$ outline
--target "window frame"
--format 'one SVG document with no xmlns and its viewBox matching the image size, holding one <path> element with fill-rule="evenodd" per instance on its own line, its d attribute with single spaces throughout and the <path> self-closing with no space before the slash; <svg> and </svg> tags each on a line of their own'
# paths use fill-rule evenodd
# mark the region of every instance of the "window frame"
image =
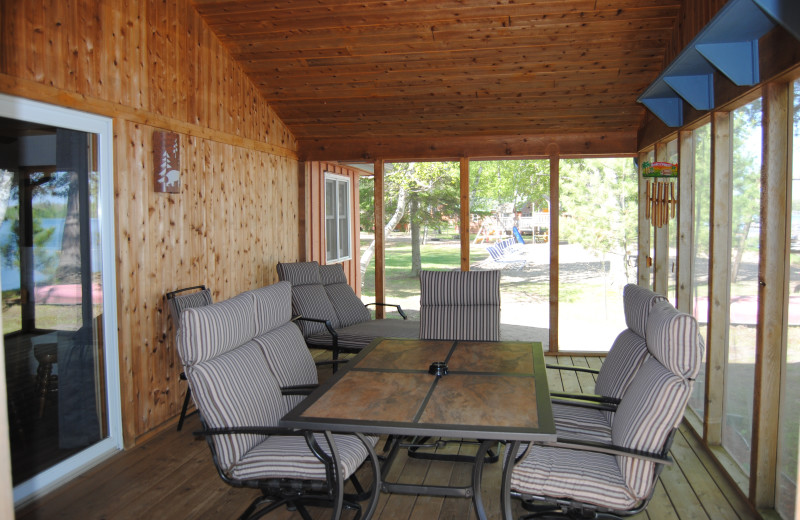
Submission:
<svg viewBox="0 0 800 520">
<path fill-rule="evenodd" d="M 324 176 L 324 207 L 323 222 L 325 233 L 325 254 L 327 263 L 336 263 L 351 260 L 352 256 L 352 185 L 350 177 L 325 171 Z M 333 216 L 329 216 L 328 202 L 329 198 L 329 182 L 333 182 Z M 346 197 L 344 215 L 339 213 L 341 206 L 340 194 L 342 184 L 346 187 Z M 342 219 L 344 221 L 347 232 L 343 240 L 340 234 Z M 328 246 L 333 241 L 336 254 L 332 257 Z M 335 224 L 331 229 L 328 224 L 331 217 Z M 330 231 L 334 233 L 334 237 L 329 236 Z"/>
</svg>

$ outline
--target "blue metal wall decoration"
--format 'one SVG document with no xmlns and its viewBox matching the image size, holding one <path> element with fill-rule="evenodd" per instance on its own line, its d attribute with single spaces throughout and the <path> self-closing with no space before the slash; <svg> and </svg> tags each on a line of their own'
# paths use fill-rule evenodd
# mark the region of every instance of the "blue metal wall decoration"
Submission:
<svg viewBox="0 0 800 520">
<path fill-rule="evenodd" d="M 781 25 L 800 41 L 800 0 L 730 0 L 707 25 L 640 96 L 637 101 L 643 104 L 666 124 L 671 127 L 683 126 L 683 100 L 698 110 L 711 110 L 714 106 L 714 71 L 718 70 L 737 85 L 754 85 L 760 82 L 759 69 L 758 40 L 777 25 Z"/>
</svg>

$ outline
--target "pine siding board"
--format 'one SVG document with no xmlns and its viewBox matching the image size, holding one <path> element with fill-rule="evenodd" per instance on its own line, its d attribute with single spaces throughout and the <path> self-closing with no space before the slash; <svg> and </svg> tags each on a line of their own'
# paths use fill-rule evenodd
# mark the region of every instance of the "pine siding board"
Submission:
<svg viewBox="0 0 800 520">
<path fill-rule="evenodd" d="M 175 328 L 163 299 L 166 292 L 191 285 L 207 284 L 217 301 L 275 281 L 275 261 L 296 261 L 299 241 L 297 203 L 299 187 L 295 140 L 241 68 L 223 48 L 188 0 L 135 2 L 88 0 L 34 0 L 3 3 L 1 7 L 0 91 L 114 117 L 114 162 L 118 320 L 124 442 L 129 447 L 174 424 L 187 388 L 177 377 L 181 370 L 174 343 Z M 180 133 L 182 192 L 178 194 L 155 194 L 153 187 L 152 133 L 160 129 Z"/>
</svg>

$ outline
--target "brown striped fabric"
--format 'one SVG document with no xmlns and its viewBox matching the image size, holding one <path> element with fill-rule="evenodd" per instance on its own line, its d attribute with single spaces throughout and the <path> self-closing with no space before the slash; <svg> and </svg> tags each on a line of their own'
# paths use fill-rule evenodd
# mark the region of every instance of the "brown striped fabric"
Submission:
<svg viewBox="0 0 800 520">
<path fill-rule="evenodd" d="M 659 302 L 666 302 L 667 300 L 664 296 L 656 293 L 646 288 L 638 286 L 634 284 L 626 284 L 623 290 L 623 305 L 625 318 L 627 326 L 638 335 L 644 337 L 649 314 L 654 305 Z"/>
<path fill-rule="evenodd" d="M 489 341 L 500 341 L 500 282 L 501 270 L 491 271 L 420 271 L 420 339 L 430 339 Z"/>
<path fill-rule="evenodd" d="M 290 282 L 292 289 L 292 312 L 296 315 L 316 319 L 329 320 L 334 329 L 341 327 L 335 310 L 328 297 L 322 282 L 318 262 L 281 263 L 277 264 L 277 272 L 280 280 Z M 326 329 L 324 324 L 315 322 L 299 321 L 297 323 L 305 338 L 321 333 L 325 333 Z M 330 337 L 327 343 L 330 344 Z"/>
<path fill-rule="evenodd" d="M 682 419 L 703 352 L 703 347 L 694 318 L 678 311 L 666 301 L 656 301 L 648 314 L 644 333 L 647 340 L 648 356 L 625 391 L 611 423 L 610 444 L 649 453 L 660 453 L 666 450 L 669 437 Z M 571 500 L 623 511 L 638 505 L 652 495 L 655 483 L 656 463 L 625 455 L 608 455 L 563 448 L 536 446 L 512 471 L 512 489 L 524 494 Z M 567 410 L 554 406 L 559 441 L 574 439 L 603 441 L 602 437 L 607 431 L 598 413 Z"/>
<path fill-rule="evenodd" d="M 341 264 L 333 264 L 320 266 L 320 276 L 327 295 L 335 310 L 340 327 L 346 327 L 371 320 L 371 314 L 360 299 L 356 295 L 353 289 L 348 283 Z"/>
<path fill-rule="evenodd" d="M 695 379 L 700 368 L 704 351 L 704 345 L 698 329 L 696 319 L 691 315 L 677 311 L 669 302 L 659 302 L 653 308 L 648 319 L 646 340 L 649 351 L 654 356 L 664 365 L 672 371 L 681 376 L 691 380 Z"/>
<path fill-rule="evenodd" d="M 207 428 L 250 427 L 274 427 L 293 404 L 281 394 L 280 386 L 316 383 L 316 373 L 314 363 L 299 331 L 291 322 L 289 284 L 279 283 L 272 286 L 245 293 L 229 300 L 199 308 L 186 309 L 181 318 L 181 334 L 178 349 L 197 407 Z M 311 451 L 302 435 L 287 435 L 230 434 L 212 436 L 218 468 L 230 478 L 251 480 L 270 478 L 326 480 L 325 468 Z M 354 435 L 336 435 L 335 440 L 341 459 L 340 471 L 343 478 L 349 478 L 368 456 L 367 449 Z M 322 450 L 331 453 L 324 436 L 316 436 Z M 375 445 L 378 438 L 372 437 L 367 440 Z"/>
</svg>

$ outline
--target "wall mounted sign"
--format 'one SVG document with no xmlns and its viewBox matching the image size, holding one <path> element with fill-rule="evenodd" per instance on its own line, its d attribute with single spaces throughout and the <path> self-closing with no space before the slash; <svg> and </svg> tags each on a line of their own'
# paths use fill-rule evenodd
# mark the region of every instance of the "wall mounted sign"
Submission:
<svg viewBox="0 0 800 520">
<path fill-rule="evenodd" d="M 154 174 L 154 188 L 156 192 L 171 193 L 180 193 L 180 166 L 179 143 L 179 133 L 156 130 L 153 134 Z"/>
</svg>

